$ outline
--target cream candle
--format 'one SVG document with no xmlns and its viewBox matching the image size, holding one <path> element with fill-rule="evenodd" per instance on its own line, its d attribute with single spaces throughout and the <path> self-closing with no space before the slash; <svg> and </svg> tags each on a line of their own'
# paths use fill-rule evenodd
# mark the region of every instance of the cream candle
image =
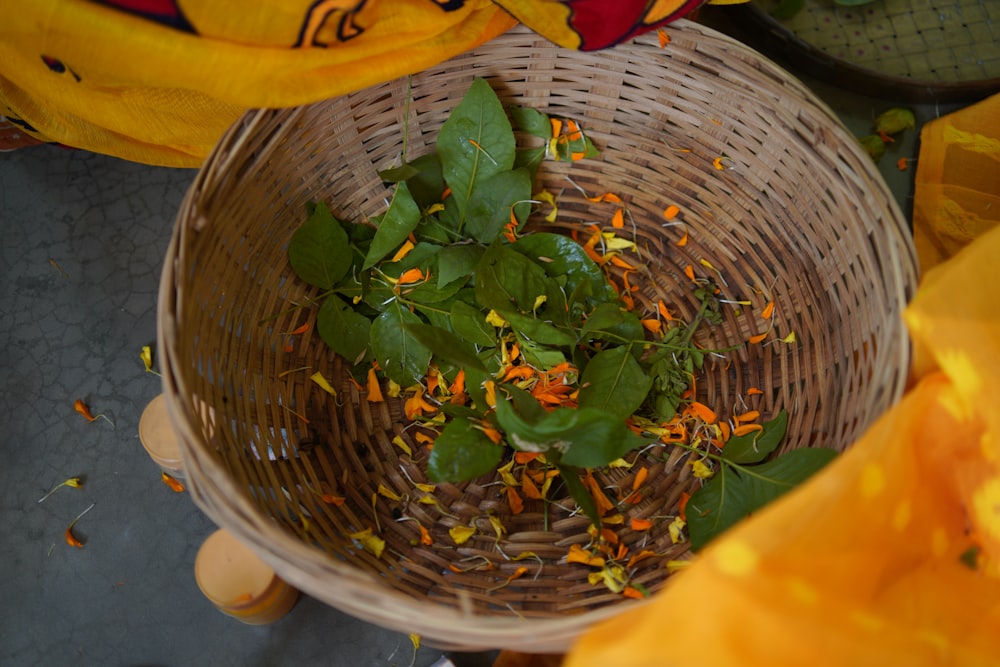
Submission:
<svg viewBox="0 0 1000 667">
<path fill-rule="evenodd" d="M 146 407 L 141 415 L 138 428 L 140 440 L 149 456 L 160 466 L 163 471 L 178 479 L 185 479 L 185 474 L 183 462 L 177 437 L 169 418 L 164 395 L 160 394 L 153 399 Z"/>
<path fill-rule="evenodd" d="M 204 595 L 221 611 L 247 624 L 261 625 L 275 622 L 289 612 L 298 600 L 299 591 L 282 580 L 266 563 L 228 531 L 219 529 L 205 540 L 197 554 L 194 568 L 197 584 Z"/>
</svg>

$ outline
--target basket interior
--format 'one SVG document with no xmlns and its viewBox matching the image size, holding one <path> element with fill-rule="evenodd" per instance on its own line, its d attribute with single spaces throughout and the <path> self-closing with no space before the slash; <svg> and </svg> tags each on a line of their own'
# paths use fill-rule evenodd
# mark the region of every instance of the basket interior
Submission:
<svg viewBox="0 0 1000 667">
<path fill-rule="evenodd" d="M 226 137 L 197 177 L 179 217 L 161 292 L 161 357 L 167 362 L 166 384 L 194 496 L 204 511 L 255 547 L 284 577 L 306 592 L 365 619 L 443 643 L 539 649 L 538 626 L 517 622 L 525 617 L 562 623 L 562 641 L 572 637 L 597 609 L 604 613 L 627 600 L 588 581 L 589 567 L 560 562 L 570 544 L 589 542 L 586 518 L 530 500 L 523 514 L 512 515 L 494 476 L 420 492 L 427 454 L 402 415 L 402 402 L 370 403 L 311 327 L 304 335 L 289 334 L 304 323 L 315 325 L 317 292 L 296 280 L 287 263 L 287 244 L 310 201 L 324 200 L 338 217 L 358 221 L 383 211 L 390 192 L 376 172 L 399 164 L 405 124 L 410 158 L 430 150 L 442 123 L 476 76 L 486 78 L 503 100 L 578 120 L 603 154 L 574 164 L 546 162 L 539 173 L 544 188 L 557 195 L 561 231 L 609 221 L 612 211 L 583 197 L 612 190 L 626 202 L 642 252 L 639 301 L 649 307 L 660 298 L 677 318 L 690 318 L 697 305 L 683 268 L 708 260 L 732 297 L 775 303 L 774 333 L 796 332 L 795 344 L 743 345 L 761 322 L 729 308 L 725 322 L 700 341 L 708 348 L 741 347 L 707 363 L 697 382 L 697 397 L 718 411 L 729 412 L 751 386 L 763 390 L 753 406 L 768 416 L 785 407 L 790 417 L 784 449 L 818 446 L 842 449 L 901 394 L 908 355 L 900 313 L 915 284 L 915 262 L 901 215 L 864 154 L 824 107 L 797 82 L 744 47 L 701 27 L 681 21 L 666 50 L 650 39 L 592 54 L 564 51 L 522 29 L 423 73 L 311 106 L 249 113 Z M 644 518 L 676 515 L 679 496 L 696 485 L 681 451 L 644 459 L 653 492 L 626 514 Z M 651 549 L 658 554 L 636 565 L 634 579 L 655 592 L 666 582 L 665 561 L 686 557 L 687 545 L 671 543 L 665 520 L 645 534 L 622 529 L 619 537 L 634 553 Z M 630 488 L 637 465 L 597 475 L 610 496 Z M 378 559 L 348 536 L 371 527 L 388 546 Z M 666 225 L 661 213 L 670 203 L 679 207 L 691 241 L 679 248 L 682 226 Z M 479 533 L 459 547 L 447 535 L 455 525 L 474 525 Z M 308 379 L 318 369 L 339 392 L 334 398 Z M 429 529 L 435 543 L 421 546 L 417 522 Z M 323 492 L 347 498 L 339 507 L 321 501 Z M 381 484 L 405 499 L 393 502 L 377 491 Z M 499 539 L 488 517 L 499 518 L 507 532 Z M 398 435 L 411 447 L 411 456 L 392 442 Z M 522 565 L 529 573 L 507 582 Z"/>
</svg>

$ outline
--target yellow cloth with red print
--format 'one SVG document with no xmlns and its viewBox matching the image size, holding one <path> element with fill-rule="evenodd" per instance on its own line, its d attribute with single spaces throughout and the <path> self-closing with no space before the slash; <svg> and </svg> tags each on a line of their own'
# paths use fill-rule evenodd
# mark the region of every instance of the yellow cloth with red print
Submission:
<svg viewBox="0 0 1000 667">
<path fill-rule="evenodd" d="M 845 666 L 1000 665 L 1000 294 L 992 280 L 1000 250 L 1000 228 L 994 227 L 925 275 L 905 315 L 914 345 L 913 385 L 900 404 L 888 411 L 855 445 L 807 483 L 710 544 L 691 565 L 649 601 L 591 630 L 576 643 L 564 667 L 621 664 L 632 667 Z M 991 170 L 992 194 L 1000 195 L 996 169 Z M 996 124 L 962 130 L 973 135 Z"/>
<path fill-rule="evenodd" d="M 36 138 L 143 162 L 171 166 L 199 166 L 222 133 L 248 108 L 292 106 L 328 98 L 428 68 L 498 36 L 519 21 L 563 47 L 590 50 L 609 47 L 688 13 L 706 0 L 211 0 L 35 0 L 0 3 L 0 113 Z"/>
</svg>

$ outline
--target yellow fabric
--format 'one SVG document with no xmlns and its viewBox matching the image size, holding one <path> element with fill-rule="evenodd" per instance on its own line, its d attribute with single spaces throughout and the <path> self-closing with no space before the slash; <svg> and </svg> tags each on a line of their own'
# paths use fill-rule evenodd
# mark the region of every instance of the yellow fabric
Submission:
<svg viewBox="0 0 1000 667">
<path fill-rule="evenodd" d="M 1000 251 L 1000 229 L 994 229 L 927 275 L 905 316 L 916 348 L 916 383 L 900 404 L 886 413 L 854 446 L 806 484 L 709 545 L 690 568 L 680 573 L 655 598 L 591 630 L 574 646 L 565 667 L 624 663 L 631 667 L 802 666 L 932 665 L 993 666 L 1000 664 L 1000 293 L 990 283 Z M 969 566 L 960 557 L 979 547 L 978 561 Z"/>
<path fill-rule="evenodd" d="M 431 0 L 355 1 L 273 0 L 269 2 L 183 2 L 183 15 L 198 31 L 197 35 L 88 0 L 36 0 L 0 3 L 0 114 L 24 120 L 44 139 L 141 162 L 173 166 L 198 166 L 224 131 L 246 108 L 291 106 L 333 96 L 423 69 L 497 36 L 514 25 L 513 18 L 489 0 L 469 0 L 457 11 L 445 11 Z M 42 56 L 57 60 L 64 71 L 52 71 Z"/>
<path fill-rule="evenodd" d="M 191 167 L 200 165 L 220 136 L 247 108 L 293 106 L 339 95 L 427 68 L 500 35 L 520 20 L 557 44 L 571 48 L 605 48 L 689 12 L 704 0 L 211 0 L 32 0 L 0 3 L 0 112 L 36 138 L 152 164 Z"/>
<path fill-rule="evenodd" d="M 922 268 L 930 268 L 956 252 L 982 233 L 1000 223 L 1000 93 L 972 106 L 927 123 L 921 131 L 921 145 L 917 166 L 913 216 L 915 244 Z"/>
</svg>

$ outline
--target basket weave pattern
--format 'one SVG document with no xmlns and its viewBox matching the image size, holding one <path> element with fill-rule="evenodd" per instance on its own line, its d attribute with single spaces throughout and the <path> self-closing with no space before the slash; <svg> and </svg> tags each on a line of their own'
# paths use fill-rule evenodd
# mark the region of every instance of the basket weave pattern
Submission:
<svg viewBox="0 0 1000 667">
<path fill-rule="evenodd" d="M 770 294 L 776 303 L 775 330 L 795 332 L 798 343 L 746 346 L 708 365 L 698 381 L 699 400 L 724 411 L 751 386 L 764 390 L 759 407 L 765 416 L 785 407 L 791 419 L 784 449 L 811 446 L 843 448 L 902 393 L 909 354 L 900 314 L 916 283 L 914 255 L 903 218 L 867 157 L 829 111 L 796 80 L 737 42 L 684 20 L 670 30 L 672 42 L 662 50 L 651 36 L 600 54 L 565 51 L 522 29 L 413 77 L 409 118 L 404 118 L 408 81 L 398 80 L 330 101 L 293 109 L 250 112 L 224 137 L 193 183 L 179 215 L 161 283 L 159 333 L 166 391 L 195 501 L 211 518 L 246 541 L 286 579 L 303 591 L 358 617 L 444 645 L 562 651 L 584 627 L 632 602 L 587 582 L 588 567 L 560 562 L 570 544 L 587 542 L 587 519 L 530 503 L 524 513 L 512 516 L 492 476 L 423 493 L 425 451 L 412 439 L 399 400 L 370 404 L 312 328 L 304 335 L 289 334 L 303 323 L 315 324 L 314 291 L 293 278 L 286 249 L 309 201 L 324 200 L 339 217 L 359 221 L 383 211 L 389 191 L 376 171 L 400 164 L 404 121 L 408 126 L 408 156 L 429 151 L 442 124 L 476 76 L 487 78 L 504 101 L 579 120 L 603 155 L 571 165 L 547 162 L 539 173 L 544 187 L 558 196 L 561 228 L 566 229 L 608 220 L 567 179 L 593 195 L 612 190 L 628 205 L 646 270 L 638 300 L 647 306 L 662 298 L 677 318 L 691 318 L 697 306 L 683 268 L 708 258 L 734 292 Z M 646 518 L 675 514 L 680 493 L 697 487 L 679 450 L 665 461 L 649 458 L 651 495 L 629 512 Z M 686 546 L 671 544 L 666 521 L 645 535 L 622 529 L 620 538 L 636 553 L 643 547 L 661 554 L 638 565 L 634 579 L 655 591 L 666 581 L 664 559 L 685 557 Z M 700 342 L 713 348 L 739 344 L 756 332 L 750 319 L 732 312 Z M 378 529 L 388 546 L 378 559 L 347 536 L 367 528 Z M 671 203 L 680 206 L 692 240 L 678 248 L 679 228 L 663 225 L 662 210 Z M 598 478 L 607 489 L 629 488 L 635 471 L 618 468 Z M 449 540 L 449 527 L 472 524 L 480 532 L 461 547 Z M 319 369 L 338 391 L 335 399 L 308 379 Z M 376 494 L 380 483 L 406 498 L 398 503 Z M 435 544 L 420 545 L 417 522 L 430 529 Z M 323 503 L 319 492 L 345 495 L 340 507 Z M 489 516 L 500 518 L 508 533 L 498 540 Z M 391 442 L 398 435 L 412 447 L 412 458 Z M 724 154 L 727 170 L 714 170 L 712 160 Z M 522 565 L 529 573 L 504 585 Z M 538 558 L 509 560 L 526 551 Z"/>
</svg>

